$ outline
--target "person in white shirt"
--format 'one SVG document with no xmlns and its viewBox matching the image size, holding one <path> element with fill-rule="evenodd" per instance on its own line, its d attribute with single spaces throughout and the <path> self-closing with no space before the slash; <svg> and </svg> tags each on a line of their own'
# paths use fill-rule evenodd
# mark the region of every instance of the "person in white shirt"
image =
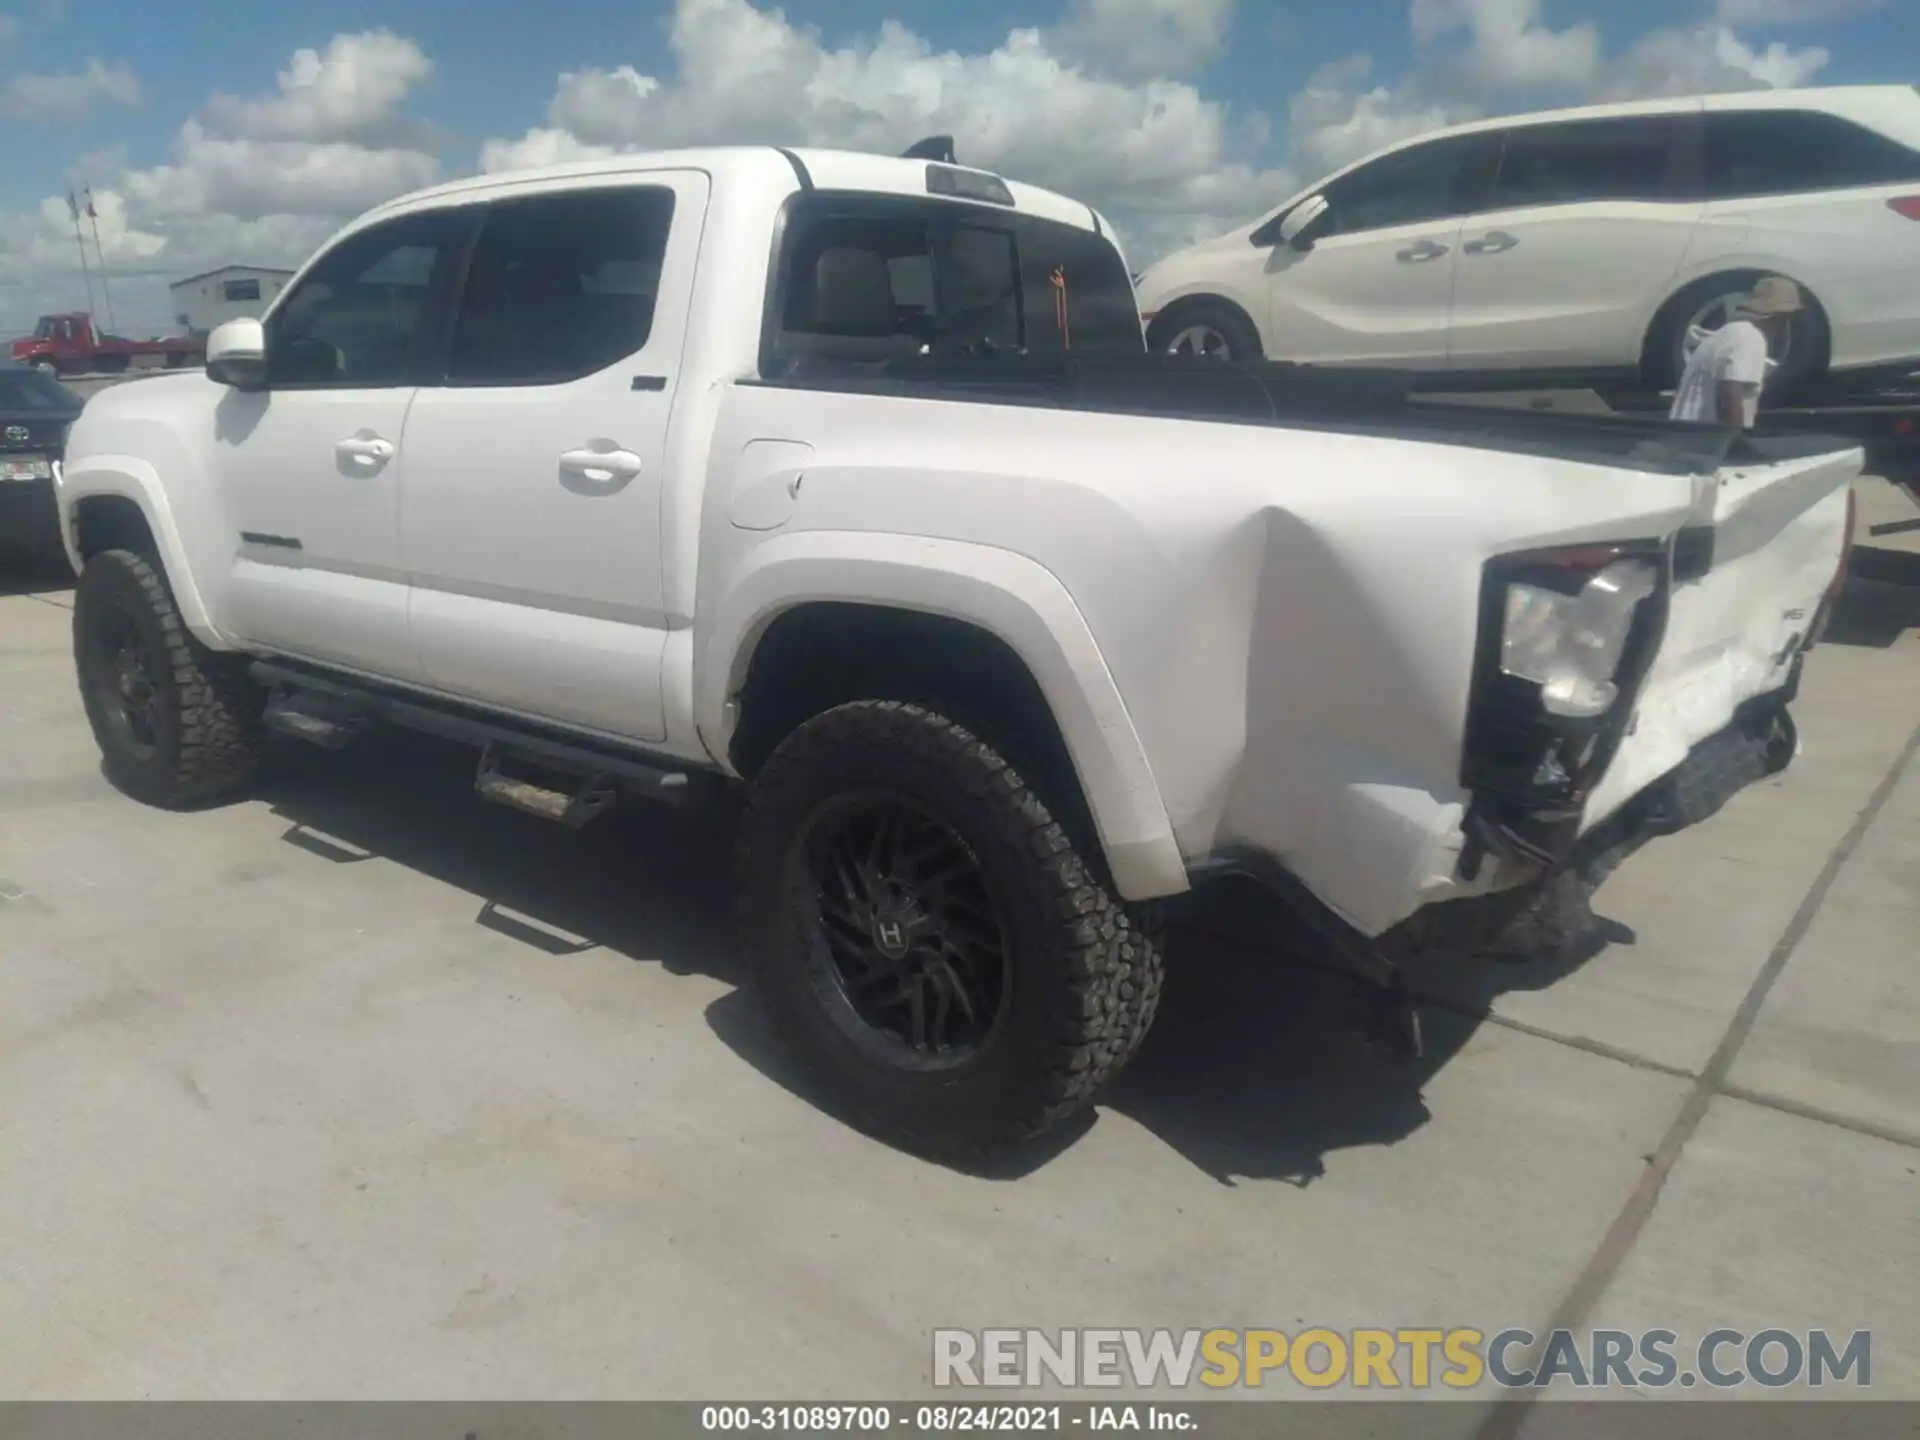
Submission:
<svg viewBox="0 0 1920 1440">
<path fill-rule="evenodd" d="M 1805 303 L 1797 284 L 1781 276 L 1767 276 L 1740 303 L 1734 319 L 1702 339 L 1688 361 L 1670 409 L 1670 419 L 1715 423 L 1749 429 L 1755 424 L 1760 396 L 1769 366 L 1769 342 L 1782 336 Z"/>
</svg>

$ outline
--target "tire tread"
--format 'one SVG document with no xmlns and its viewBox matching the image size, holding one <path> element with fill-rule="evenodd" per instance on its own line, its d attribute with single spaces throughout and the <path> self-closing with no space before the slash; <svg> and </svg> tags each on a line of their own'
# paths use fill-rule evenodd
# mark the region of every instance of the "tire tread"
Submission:
<svg viewBox="0 0 1920 1440">
<path fill-rule="evenodd" d="M 188 632 L 163 574 L 151 560 L 133 551 L 116 550 L 94 556 L 87 568 L 120 569 L 157 626 L 175 699 L 177 749 L 165 771 L 132 773 L 116 761 L 104 736 L 100 737 L 110 768 L 135 797 L 165 808 L 188 808 L 223 797 L 245 787 L 257 772 L 264 743 L 260 722 L 261 694 L 246 673 L 244 657 L 211 651 Z M 75 631 L 84 623 L 92 608 L 76 596 Z"/>
<path fill-rule="evenodd" d="M 964 726 L 920 705 L 895 701 L 862 701 L 836 707 L 802 726 L 775 749 L 756 778 L 741 837 L 743 933 L 761 937 L 770 917 L 754 913 L 768 889 L 752 880 L 776 872 L 784 837 L 776 817 L 786 796 L 841 747 L 901 747 L 942 768 L 998 834 L 1042 875 L 1067 975 L 1047 1024 L 1048 1043 L 1016 1105 L 953 1134 L 908 1133 L 878 1107 L 847 1096 L 849 1118 L 863 1129 L 921 1151 L 964 1162 L 1031 1140 L 1083 1110 L 1138 1050 L 1157 1009 L 1163 978 L 1162 958 L 1150 937 L 1100 882 L 1040 797 L 993 747 Z M 789 1019 L 774 1009 L 775 1029 L 804 1057 Z M 760 964 L 774 959 L 762 948 Z"/>
</svg>

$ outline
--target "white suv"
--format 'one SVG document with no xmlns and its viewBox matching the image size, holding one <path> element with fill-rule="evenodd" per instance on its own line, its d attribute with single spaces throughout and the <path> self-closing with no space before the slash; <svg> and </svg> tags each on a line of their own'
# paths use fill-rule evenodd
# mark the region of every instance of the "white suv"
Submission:
<svg viewBox="0 0 1920 1440">
<path fill-rule="evenodd" d="M 1139 279 L 1138 298 L 1154 349 L 1328 364 L 1373 364 L 1437 370 L 1558 372 L 1671 385 L 1691 327 L 1715 328 L 1762 271 L 1796 279 L 1814 302 L 1776 352 L 1776 382 L 1800 382 L 1825 370 L 1920 369 L 1920 86 L 1876 86 L 1759 92 L 1596 107 L 1463 125 L 1379 152 L 1327 178 L 1246 227 L 1158 262 Z"/>
</svg>

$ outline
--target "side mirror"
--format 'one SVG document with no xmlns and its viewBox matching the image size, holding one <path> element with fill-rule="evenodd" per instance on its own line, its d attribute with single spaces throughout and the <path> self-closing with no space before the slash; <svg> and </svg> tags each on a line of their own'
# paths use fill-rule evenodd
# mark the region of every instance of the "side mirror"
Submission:
<svg viewBox="0 0 1920 1440">
<path fill-rule="evenodd" d="M 261 321 L 255 318 L 240 318 L 223 323 L 212 331 L 207 342 L 206 374 L 214 381 L 241 390 L 259 390 L 265 387 L 267 375 L 265 334 Z"/>
<path fill-rule="evenodd" d="M 1295 206 L 1286 216 L 1278 230 L 1278 242 L 1300 249 L 1311 246 L 1311 230 L 1329 213 L 1330 204 L 1324 195 L 1315 194 Z"/>
</svg>

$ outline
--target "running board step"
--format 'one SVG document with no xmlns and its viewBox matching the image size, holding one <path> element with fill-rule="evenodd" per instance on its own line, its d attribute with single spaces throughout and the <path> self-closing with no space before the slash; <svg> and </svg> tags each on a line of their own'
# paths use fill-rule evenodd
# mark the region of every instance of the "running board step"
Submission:
<svg viewBox="0 0 1920 1440">
<path fill-rule="evenodd" d="M 370 718 L 348 700 L 315 692 L 280 690 L 270 694 L 262 716 L 264 724 L 270 731 L 314 744 L 329 750 L 341 750 L 371 724 Z"/>
<path fill-rule="evenodd" d="M 512 759 L 498 742 L 489 742 L 483 747 L 474 789 L 482 799 L 576 829 L 605 812 L 619 798 L 613 775 L 602 772 L 582 776 L 579 790 L 570 793 L 535 780 L 510 774 L 502 767 Z"/>
</svg>

